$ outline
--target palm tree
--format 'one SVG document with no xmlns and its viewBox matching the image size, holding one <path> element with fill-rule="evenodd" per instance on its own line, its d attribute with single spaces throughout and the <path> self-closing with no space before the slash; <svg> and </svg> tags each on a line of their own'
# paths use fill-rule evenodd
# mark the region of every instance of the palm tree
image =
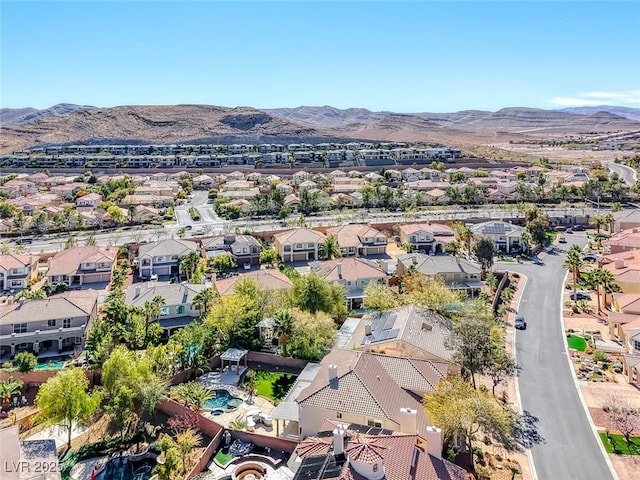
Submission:
<svg viewBox="0 0 640 480">
<path fill-rule="evenodd" d="M 533 238 L 530 233 L 529 231 L 525 230 L 522 233 L 521 238 L 522 246 L 522 250 L 524 254 L 529 255 L 530 251 L 530 245 L 533 240 Z"/>
<path fill-rule="evenodd" d="M 206 316 L 209 309 L 213 304 L 218 296 L 212 287 L 210 288 L 204 288 L 194 296 L 192 303 L 192 307 L 197 309 L 200 312 L 201 316 Z"/>
<path fill-rule="evenodd" d="M 198 382 L 188 382 L 177 386 L 173 389 L 172 394 L 184 403 L 188 407 L 197 410 L 201 409 L 208 400 L 215 398 L 215 392 L 214 392 L 204 385 Z"/>
<path fill-rule="evenodd" d="M 614 229 L 615 219 L 613 213 L 609 212 L 602 216 L 604 217 L 603 218 L 604 222 L 607 226 L 609 233 L 612 234 Z"/>
<path fill-rule="evenodd" d="M 198 251 L 192 251 L 182 258 L 179 266 L 180 272 L 185 273 L 188 281 L 190 280 L 194 272 L 198 267 L 201 259 L 200 255 Z"/>
<path fill-rule="evenodd" d="M 341 256 L 341 250 L 336 238 L 332 236 L 328 236 L 319 246 L 318 253 L 320 259 L 327 260 L 333 259 Z"/>
<path fill-rule="evenodd" d="M 601 226 L 606 223 L 603 217 L 599 215 L 597 215 L 593 217 L 592 221 L 594 225 L 595 225 L 597 229 L 597 232 L 599 235 Z"/>
<path fill-rule="evenodd" d="M 144 305 L 145 331 L 145 340 L 148 336 L 149 326 L 153 321 L 157 321 L 162 311 L 162 308 L 165 304 L 165 299 L 160 295 L 155 295 L 150 301 L 146 301 Z"/>
<path fill-rule="evenodd" d="M 604 308 L 607 309 L 607 294 L 611 294 L 615 292 L 620 292 L 621 290 L 620 286 L 615 282 L 615 277 L 611 271 L 602 269 L 603 273 L 602 274 L 602 286 L 604 294 Z"/>
<path fill-rule="evenodd" d="M 595 287 L 597 298 L 597 306 L 598 306 L 597 310 L 598 314 L 601 313 L 601 288 L 604 283 L 604 274 L 605 270 L 598 268 L 594 268 L 589 274 L 590 281 Z"/>
<path fill-rule="evenodd" d="M 580 267 L 583 265 L 582 252 L 579 246 L 574 244 L 570 248 L 567 254 L 567 258 L 562 267 L 566 268 L 571 271 L 573 280 L 574 303 L 575 301 L 577 304 L 577 284 L 579 279 L 580 273 Z"/>
<path fill-rule="evenodd" d="M 14 394 L 20 392 L 24 384 L 21 380 L 9 379 L 10 380 L 0 382 L 0 397 L 2 401 L 2 407 L 7 410 L 10 400 Z"/>
<path fill-rule="evenodd" d="M 186 474 L 187 472 L 187 462 L 189 454 L 193 448 L 198 447 L 202 441 L 202 436 L 193 429 L 190 429 L 178 435 L 176 439 L 176 446 L 182 462 L 182 472 Z"/>
<path fill-rule="evenodd" d="M 274 332 L 278 337 L 278 341 L 283 351 L 283 355 L 287 356 L 287 346 L 293 333 L 294 319 L 292 313 L 288 310 L 283 310 L 278 312 L 274 316 Z"/>
<path fill-rule="evenodd" d="M 471 257 L 471 245 L 474 235 L 473 230 L 468 226 L 462 222 L 454 222 L 452 226 L 458 238 L 466 247 L 468 257 Z"/>
</svg>

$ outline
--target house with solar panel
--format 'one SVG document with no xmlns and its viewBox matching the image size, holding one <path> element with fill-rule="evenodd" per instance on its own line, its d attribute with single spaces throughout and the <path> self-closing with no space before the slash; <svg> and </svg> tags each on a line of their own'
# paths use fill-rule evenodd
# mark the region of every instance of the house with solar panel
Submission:
<svg viewBox="0 0 640 480">
<path fill-rule="evenodd" d="M 367 351 L 357 351 L 334 348 L 321 362 L 313 379 L 297 396 L 296 419 L 283 431 L 297 431 L 301 439 L 317 434 L 326 419 L 333 421 L 351 423 L 395 431 L 414 434 L 426 438 L 429 425 L 421 400 L 424 395 L 434 391 L 440 381 L 449 374 L 449 364 L 445 362 L 384 355 Z M 272 417 L 278 421 L 278 409 L 272 412 Z"/>
<path fill-rule="evenodd" d="M 525 229 L 523 227 L 506 222 L 497 220 L 479 223 L 471 226 L 474 235 L 480 237 L 480 236 L 487 237 L 493 240 L 496 251 L 508 252 L 520 250 L 522 245 L 522 235 Z"/>
<path fill-rule="evenodd" d="M 373 352 L 382 352 L 386 354 L 444 363 L 448 365 L 447 374 L 458 374 L 457 367 L 450 362 L 453 351 L 446 346 L 446 341 L 451 335 L 452 322 L 436 312 L 413 305 L 407 305 L 385 311 L 364 315 L 354 329 L 350 340 L 344 344 L 349 348 L 362 351 L 369 349 Z"/>
</svg>

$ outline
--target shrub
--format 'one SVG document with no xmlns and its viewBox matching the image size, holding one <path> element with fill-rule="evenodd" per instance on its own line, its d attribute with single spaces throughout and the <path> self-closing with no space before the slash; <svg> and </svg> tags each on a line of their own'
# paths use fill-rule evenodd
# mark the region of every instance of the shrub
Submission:
<svg viewBox="0 0 640 480">
<path fill-rule="evenodd" d="M 599 350 L 595 350 L 593 353 L 593 360 L 597 362 L 600 362 L 608 360 L 608 355 L 604 352 Z"/>
<path fill-rule="evenodd" d="M 35 369 L 37 365 L 37 358 L 33 353 L 29 352 L 19 352 L 15 357 L 15 364 L 18 371 L 23 372 L 27 372 L 31 371 Z"/>
<path fill-rule="evenodd" d="M 444 453 L 444 456 L 448 461 L 453 462 L 455 461 L 457 455 L 456 451 L 452 448 L 451 447 L 447 447 Z"/>
</svg>

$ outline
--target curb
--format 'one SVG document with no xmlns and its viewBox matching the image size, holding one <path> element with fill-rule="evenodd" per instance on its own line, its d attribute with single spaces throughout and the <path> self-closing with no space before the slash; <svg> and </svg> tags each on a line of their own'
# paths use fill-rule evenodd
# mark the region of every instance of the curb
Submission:
<svg viewBox="0 0 640 480">
<path fill-rule="evenodd" d="M 528 277 L 520 272 L 510 272 L 513 273 L 517 273 L 522 281 L 523 281 L 521 291 L 520 289 L 516 305 L 516 312 L 519 312 L 521 301 L 528 282 Z M 533 480 L 538 480 L 538 477 L 530 448 L 525 449 L 532 477 Z M 518 375 L 514 375 L 514 383 L 516 395 L 516 401 L 518 408 L 519 413 L 523 412 L 519 388 L 519 384 Z M 516 336 L 516 331 L 515 327 L 512 327 L 512 354 L 517 365 Z"/>
<path fill-rule="evenodd" d="M 562 286 L 562 290 L 560 298 L 560 325 L 564 348 L 564 353 L 571 370 L 571 375 L 580 400 L 588 420 L 592 432 L 614 480 L 618 480 L 617 474 L 601 440 L 598 434 L 597 427 L 593 421 L 576 376 L 574 367 L 572 362 L 567 343 L 565 339 L 565 325 L 563 311 L 563 298 L 564 288 L 570 271 L 566 271 Z"/>
</svg>

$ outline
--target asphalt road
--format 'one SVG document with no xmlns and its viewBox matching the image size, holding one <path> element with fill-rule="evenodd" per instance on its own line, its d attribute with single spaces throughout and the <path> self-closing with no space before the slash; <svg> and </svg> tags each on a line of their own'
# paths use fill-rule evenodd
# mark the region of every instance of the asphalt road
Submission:
<svg viewBox="0 0 640 480">
<path fill-rule="evenodd" d="M 518 381 L 522 407 L 524 411 L 539 419 L 538 430 L 544 440 L 530 448 L 538 480 L 570 480 L 583 479 L 604 480 L 613 479 L 603 454 L 595 438 L 577 391 L 565 352 L 564 336 L 560 325 L 562 285 L 566 271 L 562 266 L 566 256 L 566 251 L 574 242 L 583 247 L 586 243 L 585 234 L 565 235 L 569 243 L 556 246 L 556 254 L 541 255 L 544 264 L 501 264 L 504 268 L 524 273 L 528 278 L 518 312 L 526 318 L 527 330 L 518 330 L 516 334 L 516 360 L 521 369 Z"/>
<path fill-rule="evenodd" d="M 226 222 L 219 217 L 215 212 L 212 205 L 208 203 L 208 191 L 194 191 L 193 197 L 186 203 L 182 205 L 176 206 L 174 210 L 176 215 L 177 225 L 172 229 L 176 230 L 181 227 L 191 227 L 187 233 L 187 237 L 191 235 L 202 236 L 202 233 L 197 234 L 198 227 L 207 235 L 219 234 L 223 232 L 225 228 Z M 197 221 L 193 220 L 188 211 L 190 207 L 194 207 L 200 213 L 201 219 Z"/>
<path fill-rule="evenodd" d="M 634 186 L 637 182 L 637 175 L 636 171 L 632 168 L 625 165 L 619 164 L 612 161 L 608 162 L 603 162 L 609 169 L 610 171 L 615 172 L 623 179 L 627 186 Z"/>
</svg>

